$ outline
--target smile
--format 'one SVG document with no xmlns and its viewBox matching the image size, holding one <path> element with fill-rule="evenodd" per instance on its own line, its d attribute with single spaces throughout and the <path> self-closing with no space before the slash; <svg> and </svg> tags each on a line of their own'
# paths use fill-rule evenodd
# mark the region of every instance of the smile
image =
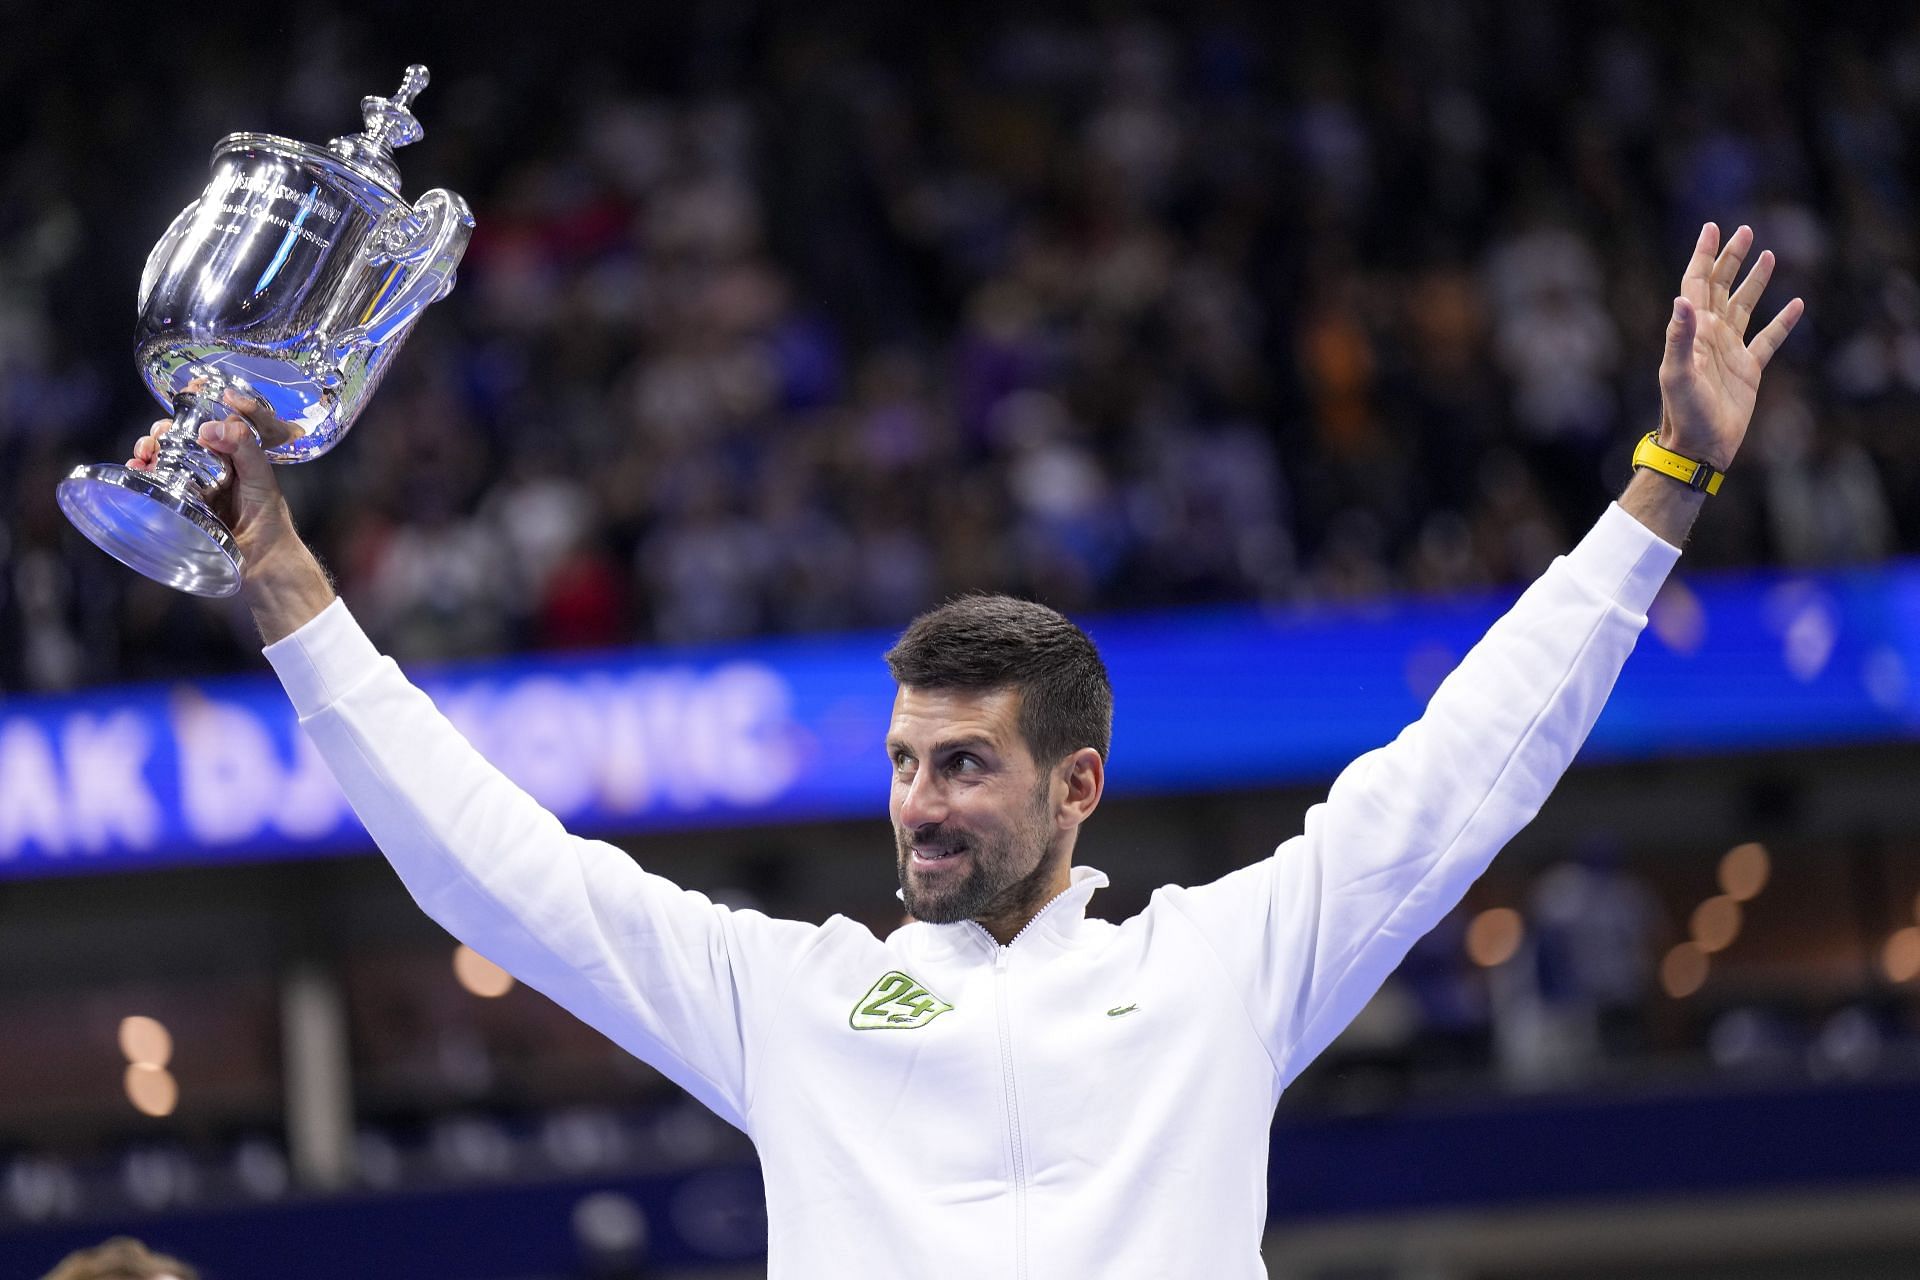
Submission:
<svg viewBox="0 0 1920 1280">
<path fill-rule="evenodd" d="M 951 861 L 968 851 L 965 845 L 945 849 L 915 846 L 912 851 L 912 861 L 917 865 L 933 865 Z"/>
</svg>

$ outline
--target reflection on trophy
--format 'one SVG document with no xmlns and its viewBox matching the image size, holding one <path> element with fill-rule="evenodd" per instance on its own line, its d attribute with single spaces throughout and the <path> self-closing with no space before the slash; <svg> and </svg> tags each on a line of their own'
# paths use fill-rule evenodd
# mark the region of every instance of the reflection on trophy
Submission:
<svg viewBox="0 0 1920 1280">
<path fill-rule="evenodd" d="M 393 97 L 363 99 L 364 131 L 319 147 L 263 133 L 232 133 L 214 148 L 212 178 L 204 193 L 177 216 L 148 256 L 139 287 L 136 361 L 143 379 L 174 417 L 151 472 L 108 463 L 78 466 L 58 485 L 58 502 L 70 521 L 105 551 L 154 580 L 203 596 L 229 596 L 241 586 L 242 559 L 233 535 L 206 503 L 232 476 L 225 460 L 196 443 L 201 423 L 233 415 L 220 401 L 229 388 L 256 397 L 272 415 L 272 428 L 255 427 L 270 458 L 277 463 L 305 462 L 331 449 L 357 417 L 420 312 L 449 291 L 474 223 L 462 197 L 436 188 L 410 204 L 402 197 L 392 151 L 423 136 L 408 104 L 428 82 L 426 67 L 414 65 Z"/>
</svg>

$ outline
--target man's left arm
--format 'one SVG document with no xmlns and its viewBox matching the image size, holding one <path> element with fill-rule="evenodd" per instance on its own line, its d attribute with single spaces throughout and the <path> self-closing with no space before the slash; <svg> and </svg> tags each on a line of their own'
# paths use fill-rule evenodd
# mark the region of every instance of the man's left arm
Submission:
<svg viewBox="0 0 1920 1280">
<path fill-rule="evenodd" d="M 1352 1019 L 1414 942 L 1452 908 L 1496 853 L 1537 811 L 1589 732 L 1706 495 L 1673 476 L 1684 464 L 1672 461 L 1665 474 L 1643 469 L 1577 548 L 1555 562 L 1445 680 L 1419 721 L 1342 772 L 1325 801 L 1308 812 L 1304 832 L 1263 861 L 1200 888 L 1166 890 L 1168 904 L 1194 922 L 1240 992 L 1283 1082 L 1290 1079 Z M 1802 311 L 1796 298 L 1749 344 L 1743 332 L 1774 263 L 1765 253 L 1737 290 L 1732 283 L 1753 239 L 1743 226 L 1720 253 L 1717 228 L 1704 228 L 1676 299 L 1660 375 L 1664 410 L 1657 443 L 1674 455 L 1724 473 L 1745 435 L 1761 371 Z"/>
</svg>

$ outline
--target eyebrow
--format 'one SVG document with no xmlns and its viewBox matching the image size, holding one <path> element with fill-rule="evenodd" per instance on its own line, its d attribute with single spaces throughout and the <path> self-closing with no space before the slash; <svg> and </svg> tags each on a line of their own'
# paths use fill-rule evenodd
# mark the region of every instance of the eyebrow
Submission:
<svg viewBox="0 0 1920 1280">
<path fill-rule="evenodd" d="M 993 752 L 998 750 L 993 739 L 985 735 L 973 734 L 939 741 L 933 746 L 932 755 L 948 755 L 964 751 L 981 751 Z M 887 741 L 886 748 L 889 758 L 902 753 L 913 754 L 910 744 L 899 738 L 890 737 Z"/>
</svg>

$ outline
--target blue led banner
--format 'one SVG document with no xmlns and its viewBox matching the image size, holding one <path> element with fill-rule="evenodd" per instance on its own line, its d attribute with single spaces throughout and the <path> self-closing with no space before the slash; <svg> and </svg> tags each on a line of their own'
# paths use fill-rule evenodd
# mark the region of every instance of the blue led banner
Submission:
<svg viewBox="0 0 1920 1280">
<path fill-rule="evenodd" d="M 887 635 L 771 641 L 699 652 L 642 651 L 466 666 L 422 674 L 422 683 L 483 752 L 579 832 L 604 832 L 882 814 L 889 777 L 881 745 L 893 689 L 880 659 Z M 297 855 L 366 845 L 362 833 L 269 677 L 192 684 L 116 687 L 80 696 L 0 702 L 0 877 Z M 1278 614 L 1239 609 L 1109 618 L 1091 625 L 1114 677 L 1118 707 L 1111 785 L 1116 794 L 1315 782 L 1396 733 L 1506 604 L 1505 596 Z M 1920 564 L 1856 574 L 1722 577 L 1669 584 L 1582 761 L 1920 737 Z"/>
</svg>

